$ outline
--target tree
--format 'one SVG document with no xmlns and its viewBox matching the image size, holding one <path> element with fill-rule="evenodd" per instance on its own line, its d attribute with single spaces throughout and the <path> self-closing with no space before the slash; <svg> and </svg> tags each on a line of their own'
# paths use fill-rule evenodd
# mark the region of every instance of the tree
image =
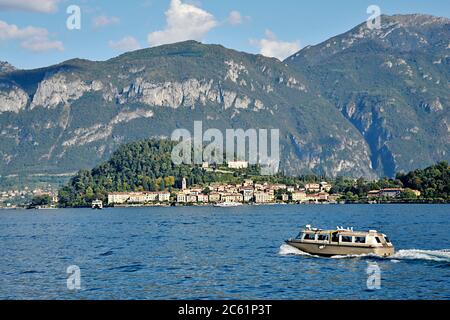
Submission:
<svg viewBox="0 0 450 320">
<path fill-rule="evenodd" d="M 85 195 L 86 195 L 87 200 L 93 200 L 94 196 L 94 192 L 92 187 L 90 186 L 89 185 L 86 189 Z"/>
<path fill-rule="evenodd" d="M 30 207 L 34 208 L 37 207 L 44 206 L 48 206 L 51 204 L 52 200 L 50 196 L 48 195 L 39 195 L 41 196 L 36 196 L 32 199 Z"/>
<path fill-rule="evenodd" d="M 169 187 L 173 187 L 175 184 L 175 177 L 173 176 L 169 176 L 164 179 L 165 185 L 165 186 L 171 188 Z"/>
<path fill-rule="evenodd" d="M 208 187 L 207 187 L 203 190 L 203 194 L 205 195 L 209 195 L 211 192 L 210 188 Z"/>
</svg>

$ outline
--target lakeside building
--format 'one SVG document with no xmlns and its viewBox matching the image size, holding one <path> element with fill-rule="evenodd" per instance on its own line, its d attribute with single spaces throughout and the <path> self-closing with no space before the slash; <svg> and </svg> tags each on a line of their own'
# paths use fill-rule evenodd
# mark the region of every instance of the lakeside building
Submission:
<svg viewBox="0 0 450 320">
<path fill-rule="evenodd" d="M 368 199 L 387 198 L 397 198 L 401 196 L 401 194 L 406 190 L 403 188 L 384 188 L 386 189 L 377 190 L 373 190 L 368 192 Z M 415 197 L 419 197 L 421 196 L 421 192 L 417 190 L 410 190 L 417 196 Z"/>
<path fill-rule="evenodd" d="M 321 192 L 316 194 L 308 194 L 304 191 L 299 191 L 292 193 L 292 201 L 297 202 L 303 203 L 316 202 L 314 203 L 323 202 L 327 202 L 329 197 L 329 194 L 325 192 Z"/>
<path fill-rule="evenodd" d="M 158 193 L 158 201 L 161 202 L 169 202 L 170 200 L 171 194 L 168 192 L 162 192 Z"/>
<path fill-rule="evenodd" d="M 404 190 L 401 188 L 388 188 L 380 190 L 380 197 L 395 198 L 399 197 Z"/>
<path fill-rule="evenodd" d="M 209 202 L 213 203 L 217 203 L 220 202 L 221 197 L 220 193 L 213 192 L 209 194 Z"/>
<path fill-rule="evenodd" d="M 368 199 L 375 199 L 380 197 L 380 190 L 372 190 L 370 191 L 369 191 L 367 195 Z"/>
<path fill-rule="evenodd" d="M 209 203 L 209 197 L 208 195 L 200 194 L 197 197 L 197 202 L 202 203 Z"/>
<path fill-rule="evenodd" d="M 243 201 L 243 195 L 239 193 L 228 193 L 230 194 L 225 194 L 221 195 L 221 201 L 223 202 L 238 203 L 242 203 Z"/>
<path fill-rule="evenodd" d="M 187 201 L 186 202 L 187 198 L 187 195 L 184 193 L 178 193 L 176 198 L 176 202 L 179 203 L 186 203 Z"/>
<path fill-rule="evenodd" d="M 189 203 L 196 203 L 198 198 L 197 195 L 187 195 L 186 198 L 186 202 Z"/>
<path fill-rule="evenodd" d="M 313 195 L 312 200 L 318 202 L 327 202 L 329 197 L 329 194 L 326 192 L 320 192 L 320 193 Z"/>
<path fill-rule="evenodd" d="M 265 203 L 269 203 L 274 202 L 274 195 L 273 193 L 263 192 L 255 192 L 254 197 L 255 203 L 260 203 L 258 204 Z"/>
<path fill-rule="evenodd" d="M 243 188 L 239 191 L 242 193 L 243 197 L 243 201 L 246 202 L 250 202 L 254 197 L 254 192 L 253 188 L 250 188 L 247 187 Z"/>
<path fill-rule="evenodd" d="M 117 192 L 108 194 L 108 203 L 109 205 L 134 204 L 143 204 L 155 202 L 166 202 L 170 201 L 170 192 Z"/>
<path fill-rule="evenodd" d="M 292 192 L 292 201 L 297 202 L 305 202 L 307 200 L 307 196 L 306 192 L 302 191 Z"/>
</svg>

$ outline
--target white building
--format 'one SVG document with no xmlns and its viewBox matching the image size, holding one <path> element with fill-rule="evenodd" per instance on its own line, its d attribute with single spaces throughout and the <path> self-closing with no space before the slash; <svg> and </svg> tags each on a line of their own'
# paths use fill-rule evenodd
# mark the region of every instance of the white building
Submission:
<svg viewBox="0 0 450 320">
<path fill-rule="evenodd" d="M 208 203 L 209 201 L 209 197 L 208 195 L 200 194 L 197 197 L 197 201 L 200 203 Z"/>
<path fill-rule="evenodd" d="M 303 202 L 307 200 L 308 198 L 306 192 L 298 191 L 292 193 L 292 201 L 297 202 Z"/>
<path fill-rule="evenodd" d="M 253 199 L 254 195 L 254 191 L 253 188 L 245 188 L 243 189 L 242 190 L 243 198 L 244 202 L 249 202 Z"/>
<path fill-rule="evenodd" d="M 112 193 L 108 194 L 108 203 L 109 205 L 116 204 L 123 204 L 127 202 L 130 197 L 130 194 L 128 193 L 124 193 L 119 192 L 115 193 Z"/>
<path fill-rule="evenodd" d="M 247 161 L 232 161 L 228 162 L 228 167 L 231 169 L 244 169 L 248 168 L 249 164 Z"/>
<path fill-rule="evenodd" d="M 133 204 L 142 204 L 154 202 L 166 202 L 170 201 L 170 193 L 166 192 L 118 192 L 116 193 L 112 193 L 108 194 L 108 204 L 112 205 L 115 204 L 124 204 L 128 203 Z"/>
<path fill-rule="evenodd" d="M 184 193 L 180 193 L 178 194 L 177 195 L 177 203 L 186 203 L 187 199 L 187 195 Z"/>
<path fill-rule="evenodd" d="M 170 200 L 170 193 L 168 192 L 160 192 L 162 193 L 158 193 L 158 201 L 161 202 L 169 202 Z"/>
<path fill-rule="evenodd" d="M 305 187 L 306 191 L 311 192 L 320 192 L 321 190 L 321 185 L 318 183 L 307 183 L 309 184 L 305 184 Z"/>
</svg>

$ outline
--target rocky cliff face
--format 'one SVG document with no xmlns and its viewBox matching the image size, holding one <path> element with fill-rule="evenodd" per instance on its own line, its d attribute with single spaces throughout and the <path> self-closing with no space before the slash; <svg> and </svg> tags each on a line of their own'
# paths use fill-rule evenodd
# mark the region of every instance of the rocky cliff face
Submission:
<svg viewBox="0 0 450 320">
<path fill-rule="evenodd" d="M 192 41 L 132 52 L 104 62 L 73 60 L 48 68 L 28 71 L 11 71 L 0 75 L 0 174 L 62 173 L 91 167 L 103 160 L 121 143 L 151 137 L 168 137 L 176 127 L 192 130 L 193 120 L 203 120 L 204 128 L 281 129 L 282 169 L 289 174 L 311 173 L 373 177 L 377 175 L 392 175 L 395 170 L 431 164 L 436 160 L 448 159 L 449 146 L 448 87 L 448 20 L 432 17 L 388 17 L 382 29 L 371 32 L 360 26 L 346 34 L 334 38 L 318 46 L 306 48 L 283 63 L 277 60 L 238 52 L 213 45 L 204 45 Z"/>
<path fill-rule="evenodd" d="M 76 75 L 72 74 L 67 75 L 63 73 L 59 73 L 47 77 L 39 83 L 31 104 L 30 109 L 40 106 L 47 108 L 54 108 L 62 104 L 68 104 L 81 98 L 85 93 L 93 91 L 100 91 L 104 87 L 100 81 L 94 80 L 89 84 L 82 81 Z"/>
<path fill-rule="evenodd" d="M 5 112 L 9 112 L 18 113 L 26 107 L 28 102 L 29 98 L 25 91 L 24 91 L 19 87 L 15 85 L 11 84 L 0 83 L 0 114 Z"/>
</svg>

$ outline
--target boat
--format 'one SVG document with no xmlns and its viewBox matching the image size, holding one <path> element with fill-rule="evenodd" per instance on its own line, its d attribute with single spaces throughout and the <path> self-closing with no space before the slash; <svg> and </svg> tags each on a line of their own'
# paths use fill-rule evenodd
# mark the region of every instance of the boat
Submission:
<svg viewBox="0 0 450 320">
<path fill-rule="evenodd" d="M 103 201 L 97 199 L 92 202 L 92 209 L 97 210 L 102 210 L 103 208 Z"/>
<path fill-rule="evenodd" d="M 295 239 L 291 239 L 284 241 L 289 245 L 309 254 L 314 255 L 328 257 L 336 256 L 363 255 L 371 254 L 383 257 L 388 257 L 394 255 L 395 251 L 395 247 L 386 235 L 375 230 L 371 230 L 367 232 L 361 231 L 353 231 L 353 228 L 348 228 L 338 227 L 333 230 L 323 230 L 311 227 L 311 225 L 307 225 L 305 229 L 303 229 Z"/>
<path fill-rule="evenodd" d="M 242 203 L 234 202 L 222 202 L 224 203 L 219 203 L 213 206 L 216 207 L 227 208 L 231 207 L 235 207 L 242 206 Z"/>
</svg>

